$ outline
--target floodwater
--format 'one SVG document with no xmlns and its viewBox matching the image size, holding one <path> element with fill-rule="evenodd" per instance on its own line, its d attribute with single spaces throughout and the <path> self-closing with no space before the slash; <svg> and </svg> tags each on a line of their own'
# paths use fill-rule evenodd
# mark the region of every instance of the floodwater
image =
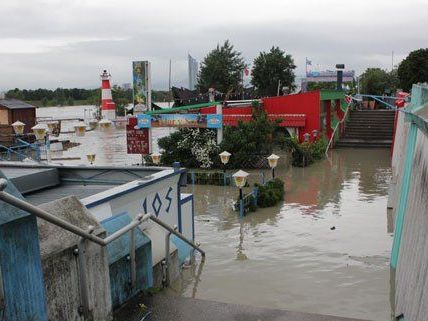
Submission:
<svg viewBox="0 0 428 321">
<path fill-rule="evenodd" d="M 195 185 L 186 187 L 185 191 L 195 193 L 195 221 L 196 238 L 207 253 L 205 264 L 184 270 L 181 280 L 172 285 L 171 291 L 178 295 L 224 302 L 375 320 L 390 320 L 389 287 L 389 259 L 392 241 L 392 236 L 387 231 L 386 205 L 388 184 L 391 176 L 390 153 L 387 149 L 339 149 L 331 152 L 329 158 L 305 168 L 278 167 L 276 175 L 286 181 L 285 201 L 274 207 L 258 210 L 239 221 L 238 214 L 231 209 L 231 204 L 237 196 L 237 188 Z M 140 157 L 126 155 L 125 134 L 123 128 L 106 133 L 95 131 L 87 133 L 84 139 L 71 136 L 71 141 L 80 141 L 82 145 L 64 152 L 63 156 L 84 156 L 89 151 L 97 153 L 96 164 L 132 164 L 140 161 Z M 38 109 L 38 115 L 46 111 L 52 116 L 65 110 L 57 108 Z M 252 171 L 251 181 L 260 180 L 260 175 Z M 153 134 L 158 137 L 167 134 L 167 130 L 163 129 Z M 87 163 L 83 158 L 76 163 Z M 270 176 L 270 171 L 265 171 L 266 176 Z M 287 163 L 280 159 L 280 164 Z"/>
</svg>

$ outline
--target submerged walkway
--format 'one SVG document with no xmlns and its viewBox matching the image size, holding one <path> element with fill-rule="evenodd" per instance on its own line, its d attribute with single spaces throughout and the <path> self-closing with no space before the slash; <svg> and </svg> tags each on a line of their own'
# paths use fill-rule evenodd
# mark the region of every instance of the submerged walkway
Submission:
<svg viewBox="0 0 428 321">
<path fill-rule="evenodd" d="M 115 321 L 141 321 L 145 320 L 156 321 L 187 321 L 191 320 L 198 321 L 364 321 L 364 320 L 298 312 L 293 312 L 285 310 L 260 308 L 250 306 L 222 303 L 213 301 L 201 300 L 169 295 L 160 293 L 153 296 L 142 298 L 144 306 L 140 306 L 141 303 L 135 302 L 128 305 L 116 313 Z"/>
</svg>

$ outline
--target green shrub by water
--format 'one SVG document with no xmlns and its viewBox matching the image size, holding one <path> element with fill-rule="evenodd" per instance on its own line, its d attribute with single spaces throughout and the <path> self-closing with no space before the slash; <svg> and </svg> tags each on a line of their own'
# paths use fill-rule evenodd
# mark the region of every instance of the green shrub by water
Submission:
<svg viewBox="0 0 428 321">
<path fill-rule="evenodd" d="M 326 139 L 322 137 L 318 139 L 314 142 L 309 142 L 299 143 L 297 137 L 290 137 L 285 139 L 282 143 L 283 148 L 290 151 L 292 155 L 292 165 L 296 167 L 304 167 L 309 165 L 316 161 L 325 158 L 325 151 L 328 143 Z"/>
<path fill-rule="evenodd" d="M 284 200 L 284 195 L 285 191 L 284 187 L 284 183 L 281 179 L 277 178 L 276 179 L 269 181 L 264 185 L 254 184 L 258 189 L 258 193 L 257 206 L 262 208 L 274 206 L 279 202 Z"/>
</svg>

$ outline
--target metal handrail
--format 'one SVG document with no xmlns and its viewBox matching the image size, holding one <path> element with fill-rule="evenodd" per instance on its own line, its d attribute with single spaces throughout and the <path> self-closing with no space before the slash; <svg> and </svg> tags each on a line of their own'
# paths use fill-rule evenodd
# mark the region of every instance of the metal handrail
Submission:
<svg viewBox="0 0 428 321">
<path fill-rule="evenodd" d="M 143 222 L 149 219 L 153 221 L 185 242 L 199 252 L 205 258 L 205 252 L 200 247 L 165 223 L 152 214 L 140 214 L 129 224 L 104 239 L 96 236 L 92 234 L 93 228 L 89 227 L 89 232 L 49 213 L 42 209 L 16 197 L 4 191 L 7 185 L 7 179 L 0 179 L 0 200 L 4 200 L 3 201 L 32 214 L 83 238 L 89 240 L 102 246 L 106 246 L 107 245 Z"/>
<path fill-rule="evenodd" d="M 334 139 L 335 135 L 336 132 L 340 125 L 341 124 L 345 122 L 346 120 L 347 115 L 350 109 L 350 104 L 348 104 L 347 108 L 343 117 L 336 125 L 334 129 L 331 137 L 328 143 L 325 152 L 326 157 L 329 149 Z"/>
</svg>

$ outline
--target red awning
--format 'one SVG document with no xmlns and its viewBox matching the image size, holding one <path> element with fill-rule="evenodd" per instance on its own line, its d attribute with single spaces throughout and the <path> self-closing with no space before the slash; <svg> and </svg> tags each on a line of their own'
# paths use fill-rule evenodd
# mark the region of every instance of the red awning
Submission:
<svg viewBox="0 0 428 321">
<path fill-rule="evenodd" d="M 282 127 L 304 127 L 306 123 L 306 114 L 269 114 L 268 119 L 272 121 L 279 119 L 283 120 L 278 124 Z M 249 122 L 252 120 L 252 115 L 241 115 L 223 114 L 223 122 L 224 126 L 237 126 L 238 121 Z"/>
</svg>

